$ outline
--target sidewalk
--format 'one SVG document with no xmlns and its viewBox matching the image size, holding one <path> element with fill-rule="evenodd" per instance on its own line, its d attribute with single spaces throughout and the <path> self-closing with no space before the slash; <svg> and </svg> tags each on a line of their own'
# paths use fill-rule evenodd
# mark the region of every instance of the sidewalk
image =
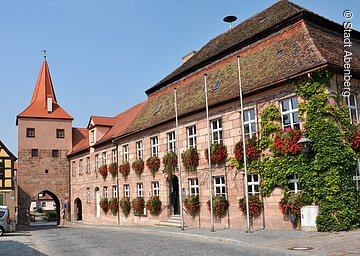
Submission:
<svg viewBox="0 0 360 256">
<path fill-rule="evenodd" d="M 74 227 L 96 227 L 100 229 L 116 229 L 129 231 L 133 232 L 152 233 L 156 232 L 162 234 L 178 236 L 186 236 L 195 239 L 202 239 L 211 240 L 228 243 L 235 243 L 257 247 L 277 249 L 289 253 L 298 253 L 304 255 L 358 255 L 360 251 L 360 230 L 344 232 L 327 233 L 319 232 L 307 232 L 295 230 L 276 230 L 270 229 L 254 230 L 250 233 L 246 233 L 244 229 L 218 229 L 213 232 L 208 228 L 199 228 L 185 227 L 184 231 L 178 228 L 165 227 L 159 226 L 100 226 L 77 223 L 68 225 Z"/>
</svg>

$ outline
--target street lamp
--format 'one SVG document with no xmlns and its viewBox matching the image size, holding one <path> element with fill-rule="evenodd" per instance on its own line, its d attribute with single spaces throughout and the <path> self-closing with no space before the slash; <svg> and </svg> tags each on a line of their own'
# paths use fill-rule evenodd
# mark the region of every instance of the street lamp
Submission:
<svg viewBox="0 0 360 256">
<path fill-rule="evenodd" d="M 306 154 L 310 153 L 311 147 L 311 143 L 312 141 L 304 136 L 297 142 L 299 144 L 302 152 Z"/>
</svg>

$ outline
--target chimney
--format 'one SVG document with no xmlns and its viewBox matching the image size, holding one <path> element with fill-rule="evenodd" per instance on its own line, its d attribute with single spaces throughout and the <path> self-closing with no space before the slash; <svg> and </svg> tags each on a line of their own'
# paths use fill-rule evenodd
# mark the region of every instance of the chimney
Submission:
<svg viewBox="0 0 360 256">
<path fill-rule="evenodd" d="M 182 64 L 183 64 L 189 60 L 190 58 L 196 54 L 196 51 L 191 51 L 191 52 L 182 57 Z"/>
<path fill-rule="evenodd" d="M 48 113 L 52 113 L 53 109 L 53 106 L 52 97 L 48 97 L 47 100 L 47 107 Z"/>
</svg>

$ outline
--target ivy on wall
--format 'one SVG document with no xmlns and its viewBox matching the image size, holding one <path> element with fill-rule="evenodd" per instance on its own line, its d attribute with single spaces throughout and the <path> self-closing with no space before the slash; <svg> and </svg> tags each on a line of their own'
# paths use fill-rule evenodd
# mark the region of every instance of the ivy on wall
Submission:
<svg viewBox="0 0 360 256">
<path fill-rule="evenodd" d="M 312 140 L 312 155 L 297 154 L 293 155 L 266 155 L 260 160 L 252 161 L 249 166 L 249 172 L 260 173 L 262 177 L 261 187 L 263 196 L 268 197 L 276 187 L 282 187 L 288 194 L 289 176 L 296 174 L 302 185 L 302 199 L 305 204 L 315 203 L 319 205 L 319 215 L 317 219 L 317 227 L 319 231 L 334 231 L 354 229 L 359 226 L 358 200 L 354 182 L 352 178 L 354 174 L 356 160 L 356 156 L 350 145 L 346 139 L 349 134 L 350 122 L 347 109 L 337 99 L 338 105 L 330 104 L 329 100 L 335 96 L 327 93 L 326 87 L 330 85 L 331 72 L 325 70 L 311 73 L 312 78 L 304 78 L 292 81 L 296 86 L 295 93 L 306 101 L 299 104 L 300 117 L 304 120 L 304 132 L 307 137 Z M 261 113 L 261 122 L 262 130 L 259 145 L 262 150 L 274 147 L 273 134 L 280 132 L 280 112 L 274 105 L 270 105 Z"/>
</svg>

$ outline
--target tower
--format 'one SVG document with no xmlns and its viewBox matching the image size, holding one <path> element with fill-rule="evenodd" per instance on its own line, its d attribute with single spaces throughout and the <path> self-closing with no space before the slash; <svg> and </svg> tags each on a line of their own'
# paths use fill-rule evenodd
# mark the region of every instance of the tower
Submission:
<svg viewBox="0 0 360 256">
<path fill-rule="evenodd" d="M 69 163 L 67 159 L 67 154 L 71 151 L 72 145 L 72 122 L 73 118 L 58 104 L 51 78 L 46 56 L 45 55 L 29 106 L 22 112 L 18 114 L 16 123 L 18 127 L 18 191 L 19 213 L 19 224 L 26 225 L 30 225 L 30 205 L 32 198 L 35 198 L 40 192 L 44 192 L 52 196 L 56 205 L 57 215 L 57 221 L 60 225 L 60 213 L 69 198 Z"/>
</svg>

